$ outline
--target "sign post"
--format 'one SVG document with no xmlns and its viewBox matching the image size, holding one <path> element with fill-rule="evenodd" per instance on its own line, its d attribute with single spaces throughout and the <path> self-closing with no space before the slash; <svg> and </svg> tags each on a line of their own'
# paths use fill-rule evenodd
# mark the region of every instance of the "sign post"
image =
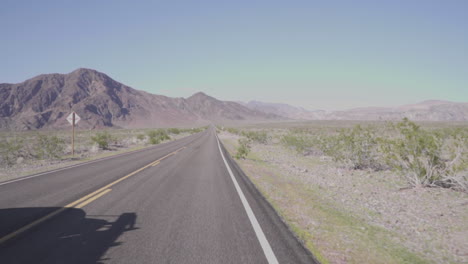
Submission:
<svg viewBox="0 0 468 264">
<path fill-rule="evenodd" d="M 74 156 L 74 143 L 75 129 L 75 125 L 82 119 L 74 112 L 73 112 L 67 117 L 67 121 L 72 125 L 72 156 Z"/>
</svg>

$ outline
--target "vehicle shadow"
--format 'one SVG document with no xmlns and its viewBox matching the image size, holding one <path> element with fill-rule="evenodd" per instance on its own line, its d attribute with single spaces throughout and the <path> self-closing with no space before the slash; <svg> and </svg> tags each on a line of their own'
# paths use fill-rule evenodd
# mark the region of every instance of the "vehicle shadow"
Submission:
<svg viewBox="0 0 468 264">
<path fill-rule="evenodd" d="M 123 213 L 119 215 L 87 215 L 83 209 L 68 208 L 59 214 L 23 232 L 0 244 L 0 263 L 4 264 L 13 263 L 93 263 L 113 262 L 108 259 L 103 259 L 105 252 L 112 247 L 119 246 L 122 242 L 117 242 L 118 238 L 125 232 L 138 229 L 135 225 L 137 217 L 136 213 Z M 52 212 L 61 209 L 60 207 L 42 207 L 38 208 L 20 208 L 0 209 L 0 239 L 17 230 Z"/>
</svg>

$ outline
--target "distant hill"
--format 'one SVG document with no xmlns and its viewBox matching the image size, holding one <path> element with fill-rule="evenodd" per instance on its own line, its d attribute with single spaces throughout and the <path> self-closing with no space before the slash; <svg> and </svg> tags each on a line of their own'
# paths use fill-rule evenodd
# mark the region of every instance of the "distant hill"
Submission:
<svg viewBox="0 0 468 264">
<path fill-rule="evenodd" d="M 311 111 L 303 108 L 281 103 L 267 103 L 253 100 L 247 103 L 243 103 L 244 105 L 253 110 L 261 111 L 263 112 L 280 116 L 290 119 L 303 120 L 311 120 L 318 119 L 322 118 L 326 111 L 320 110 Z"/>
<path fill-rule="evenodd" d="M 292 119 L 301 120 L 400 120 L 405 117 L 415 121 L 468 121 L 468 103 L 461 103 L 437 100 L 430 100 L 410 105 L 405 105 L 397 107 L 371 107 L 357 108 L 341 111 L 327 111 L 319 110 L 311 111 L 306 109 L 285 104 L 258 102 L 260 101 L 251 101 L 243 104 L 249 108 L 267 113 L 270 113 Z"/>
<path fill-rule="evenodd" d="M 17 84 L 0 83 L 0 129 L 19 130 L 44 129 L 58 129 L 70 127 L 65 118 L 72 111 L 76 111 L 81 118 L 79 127 L 88 129 L 108 127 L 138 128 L 149 127 L 190 126 L 206 124 L 212 121 L 221 122 L 246 122 L 278 119 L 278 116 L 250 109 L 237 103 L 221 101 L 202 93 L 198 93 L 188 98 L 173 98 L 165 96 L 152 94 L 134 89 L 116 81 L 105 74 L 91 69 L 78 69 L 68 74 L 43 74 Z"/>
<path fill-rule="evenodd" d="M 400 120 L 405 117 L 415 121 L 468 121 L 468 103 L 462 103 L 446 101 L 429 100 L 418 103 L 391 108 L 380 107 L 358 108 L 345 111 L 336 111 L 331 113 L 326 116 L 327 119 L 348 120 Z"/>
</svg>

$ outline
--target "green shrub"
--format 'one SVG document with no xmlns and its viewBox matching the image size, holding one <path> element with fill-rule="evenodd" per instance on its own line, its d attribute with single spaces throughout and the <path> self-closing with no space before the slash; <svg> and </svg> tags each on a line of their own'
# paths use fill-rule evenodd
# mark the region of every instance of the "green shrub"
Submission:
<svg viewBox="0 0 468 264">
<path fill-rule="evenodd" d="M 159 143 L 165 140 L 169 140 L 170 138 L 170 136 L 168 135 L 166 130 L 162 129 L 159 129 L 155 130 L 148 131 L 148 133 L 147 134 L 149 138 L 149 143 L 154 145 Z"/>
<path fill-rule="evenodd" d="M 138 134 L 137 137 L 137 139 L 141 141 L 145 139 L 145 135 L 143 134 Z"/>
<path fill-rule="evenodd" d="M 208 127 L 204 126 L 206 127 L 202 127 L 196 128 L 186 129 L 185 131 L 191 134 L 193 134 L 198 133 L 203 131 Z"/>
<path fill-rule="evenodd" d="M 245 159 L 246 157 L 249 153 L 251 149 L 250 144 L 250 140 L 243 138 L 244 139 L 239 139 L 238 141 L 239 147 L 238 145 L 236 156 L 235 154 L 236 159 Z"/>
<path fill-rule="evenodd" d="M 467 143 L 466 134 L 456 130 L 450 135 L 445 135 L 439 131 L 427 131 L 405 118 L 403 121 L 393 126 L 399 133 L 398 137 L 387 140 L 382 149 L 385 154 L 387 163 L 393 168 L 405 176 L 408 182 L 412 186 L 431 186 L 454 187 L 460 187 L 466 190 L 466 175 L 457 175 L 461 171 L 466 170 L 466 145 Z M 452 141 L 445 147 L 448 151 L 448 155 L 444 158 L 443 152 L 445 143 Z"/>
<path fill-rule="evenodd" d="M 338 134 L 333 136 L 321 138 L 319 145 L 321 149 L 326 155 L 331 156 L 334 160 L 342 163 L 354 169 L 364 169 L 369 168 L 378 169 L 382 169 L 382 164 L 379 159 L 378 154 L 378 138 L 376 137 L 374 129 L 370 127 L 362 127 L 357 125 L 351 129 L 341 129 Z"/>
<path fill-rule="evenodd" d="M 65 141 L 62 139 L 56 136 L 49 136 L 41 134 L 38 134 L 36 138 L 35 151 L 36 157 L 39 159 L 49 159 L 58 158 L 62 155 L 65 148 Z"/>
<path fill-rule="evenodd" d="M 98 144 L 99 148 L 104 149 L 102 150 L 108 149 L 109 145 L 109 144 L 112 140 L 112 136 L 106 131 L 102 132 L 95 133 L 97 134 L 91 138 L 92 141 Z"/>
<path fill-rule="evenodd" d="M 181 133 L 181 130 L 177 128 L 169 128 L 168 131 L 170 134 L 174 134 L 177 135 Z"/>
<path fill-rule="evenodd" d="M 268 140 L 268 137 L 266 132 L 262 131 L 243 131 L 242 134 L 244 136 L 251 140 L 251 141 L 263 144 L 267 144 Z"/>
<path fill-rule="evenodd" d="M 282 144 L 283 144 L 288 147 L 295 149 L 298 153 L 303 154 L 308 149 L 312 146 L 312 143 L 305 135 L 301 134 L 289 133 L 289 134 L 282 136 L 280 140 Z"/>
<path fill-rule="evenodd" d="M 21 151 L 23 147 L 23 141 L 14 137 L 16 138 L 10 139 L 5 139 L 1 141 L 0 142 L 0 155 L 2 163 L 8 166 L 14 165 L 16 161 L 21 155 Z"/>
<path fill-rule="evenodd" d="M 239 129 L 228 127 L 230 128 L 226 128 L 227 131 L 232 134 L 238 134 L 236 135 L 240 134 L 240 130 Z"/>
<path fill-rule="evenodd" d="M 150 137 L 149 139 L 149 143 L 153 145 L 159 144 L 161 141 L 159 138 L 155 137 Z"/>
</svg>

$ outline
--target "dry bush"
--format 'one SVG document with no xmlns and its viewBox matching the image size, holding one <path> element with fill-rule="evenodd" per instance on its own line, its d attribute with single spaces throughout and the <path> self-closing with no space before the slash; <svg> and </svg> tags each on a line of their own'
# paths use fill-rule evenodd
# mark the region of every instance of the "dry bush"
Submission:
<svg viewBox="0 0 468 264">
<path fill-rule="evenodd" d="M 369 168 L 379 170 L 383 168 L 382 163 L 378 154 L 379 139 L 376 135 L 376 130 L 371 126 L 364 127 L 357 125 L 351 129 L 341 129 L 337 135 L 326 136 L 318 138 L 316 144 L 326 155 L 331 156 L 334 160 L 354 169 L 365 169 Z"/>
<path fill-rule="evenodd" d="M 108 149 L 109 145 L 113 138 L 107 131 L 103 131 L 105 132 L 97 132 L 95 136 L 91 137 L 91 140 L 97 144 L 98 144 L 99 148 L 103 149 L 104 150 Z"/>
<path fill-rule="evenodd" d="M 289 133 L 281 137 L 280 142 L 287 147 L 291 148 L 295 150 L 300 154 L 306 154 L 306 151 L 312 147 L 313 145 L 312 141 L 304 134 L 300 134 L 292 132 Z"/>
<path fill-rule="evenodd" d="M 387 164 L 402 174 L 411 186 L 435 186 L 455 188 L 467 190 L 467 155 L 466 151 L 467 139 L 466 131 L 460 130 L 446 130 L 434 131 L 424 130 L 419 126 L 405 118 L 403 121 L 392 126 L 398 133 L 396 137 L 384 140 L 382 146 L 382 150 L 386 157 Z"/>
<path fill-rule="evenodd" d="M 51 136 L 40 134 L 36 135 L 35 154 L 37 159 L 49 159 L 60 158 L 64 151 L 65 147 L 65 141 L 57 136 Z"/>
<path fill-rule="evenodd" d="M 251 142 L 249 139 L 243 138 L 238 140 L 239 146 L 238 145 L 236 156 L 235 154 L 236 159 L 245 159 L 246 157 L 249 153 L 251 149 Z"/>
<path fill-rule="evenodd" d="M 162 129 L 158 129 L 156 130 L 152 130 L 147 132 L 148 137 L 149 139 L 149 143 L 154 145 L 159 143 L 165 140 L 169 140 L 170 138 L 166 130 Z"/>
<path fill-rule="evenodd" d="M 253 142 L 256 142 L 262 144 L 267 144 L 268 142 L 268 136 L 266 132 L 264 131 L 242 131 L 241 134 L 246 137 Z"/>
<path fill-rule="evenodd" d="M 22 140 L 15 137 L 14 138 L 8 139 L 3 139 L 0 143 L 0 155 L 1 161 L 0 159 L 1 164 L 3 164 L 7 166 L 11 166 L 16 163 L 17 160 L 21 155 L 23 147 L 23 140 Z"/>
</svg>

